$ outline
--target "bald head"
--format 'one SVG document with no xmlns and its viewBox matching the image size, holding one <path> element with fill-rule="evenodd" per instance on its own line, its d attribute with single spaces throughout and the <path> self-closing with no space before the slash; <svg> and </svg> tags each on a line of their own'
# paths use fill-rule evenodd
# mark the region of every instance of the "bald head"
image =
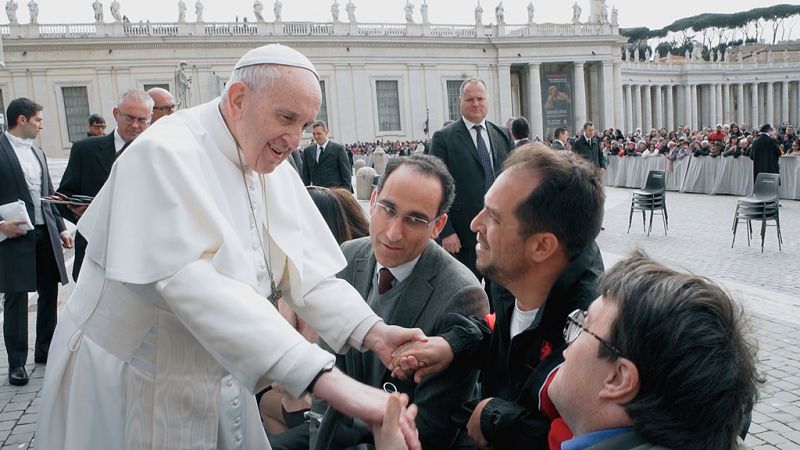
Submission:
<svg viewBox="0 0 800 450">
<path fill-rule="evenodd" d="M 174 113 L 176 105 L 173 95 L 166 89 L 155 87 L 147 91 L 147 94 L 153 99 L 154 103 L 152 110 L 152 115 L 151 124 L 156 122 L 160 118 Z"/>
</svg>

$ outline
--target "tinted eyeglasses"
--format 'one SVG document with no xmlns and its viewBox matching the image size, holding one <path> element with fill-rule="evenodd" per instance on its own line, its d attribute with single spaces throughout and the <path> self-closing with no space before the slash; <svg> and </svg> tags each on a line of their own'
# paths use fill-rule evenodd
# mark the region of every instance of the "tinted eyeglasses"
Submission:
<svg viewBox="0 0 800 450">
<path fill-rule="evenodd" d="M 175 110 L 176 106 L 175 104 L 168 104 L 170 105 L 156 106 L 153 107 L 153 111 L 159 111 L 163 113 L 166 113 Z"/>
<path fill-rule="evenodd" d="M 411 215 L 400 215 L 398 211 L 392 207 L 382 203 L 379 201 L 375 201 L 373 208 L 374 208 L 385 217 L 391 221 L 399 217 L 402 219 L 403 224 L 412 229 L 421 230 L 428 228 L 437 218 L 429 219 Z"/>
<path fill-rule="evenodd" d="M 564 328 L 563 332 L 566 343 L 570 344 L 576 340 L 580 335 L 584 331 L 595 338 L 614 355 L 618 358 L 623 357 L 622 352 L 610 344 L 604 339 L 584 326 L 584 323 L 588 313 L 585 311 L 578 309 L 567 315 L 567 322 Z"/>
</svg>

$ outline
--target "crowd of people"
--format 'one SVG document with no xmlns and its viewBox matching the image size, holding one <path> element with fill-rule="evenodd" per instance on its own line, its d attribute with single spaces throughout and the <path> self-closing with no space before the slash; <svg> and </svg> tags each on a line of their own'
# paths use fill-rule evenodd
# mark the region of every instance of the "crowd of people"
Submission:
<svg viewBox="0 0 800 450">
<path fill-rule="evenodd" d="M 59 190 L 65 208 L 41 200 L 54 193 L 42 151 L 32 144 L 42 125 L 42 107 L 25 98 L 9 105 L 10 131 L 0 136 L 0 205 L 21 201 L 33 220 L 31 233 L 17 217 L 0 217 L 0 293 L 25 303 L 28 291 L 39 288 L 42 326 L 37 326 L 36 362 L 47 366 L 39 407 L 36 446 L 72 450 L 119 448 L 270 449 L 374 448 L 378 450 L 667 448 L 729 450 L 742 443 L 761 380 L 756 367 L 756 350 L 741 306 L 711 280 L 667 268 L 637 251 L 606 271 L 596 238 L 602 228 L 605 194 L 602 182 L 605 149 L 630 141 L 656 148 L 674 141 L 726 141 L 726 129 L 710 132 L 599 133 L 589 121 L 573 141 L 562 128 L 555 135 L 565 152 L 527 141 L 527 121 L 516 119 L 510 132 L 486 119 L 491 102 L 483 79 L 465 79 L 459 91 L 461 117 L 435 132 L 430 142 L 383 142 L 342 145 L 329 139 L 327 123 L 314 120 L 321 105 L 319 74 L 307 57 L 286 46 L 272 44 L 250 50 L 237 62 L 220 98 L 172 115 L 175 105 L 138 90 L 125 91 L 113 112 L 117 129 L 75 143 Z M 380 144 L 392 157 L 370 197 L 368 219 L 353 197 L 348 154 L 370 153 Z M 74 277 L 79 282 L 56 324 L 54 286 L 67 281 L 60 246 L 73 246 L 62 218 L 78 223 Z M 26 384 L 27 347 L 8 345 L 27 341 L 27 330 L 7 326 L 26 319 L 6 314 L 4 328 L 11 384 Z M 301 136 L 310 126 L 314 140 L 300 150 Z M 91 117 L 89 131 L 103 130 L 103 118 Z M 91 206 L 68 202 L 78 196 L 91 199 Z M 167 114 L 151 126 L 157 110 Z"/>
</svg>

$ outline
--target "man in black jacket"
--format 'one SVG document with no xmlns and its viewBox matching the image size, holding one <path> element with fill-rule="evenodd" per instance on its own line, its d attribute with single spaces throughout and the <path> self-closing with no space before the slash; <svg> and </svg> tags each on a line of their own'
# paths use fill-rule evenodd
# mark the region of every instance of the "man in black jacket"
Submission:
<svg viewBox="0 0 800 450">
<path fill-rule="evenodd" d="M 323 121 L 315 121 L 312 125 L 312 131 L 314 143 L 306 147 L 303 151 L 302 176 L 303 181 L 306 186 L 341 187 L 352 191 L 352 168 L 344 146 L 329 139 L 327 124 Z"/>
<path fill-rule="evenodd" d="M 3 312 L 3 335 L 9 363 L 9 384 L 22 386 L 28 382 L 28 375 L 25 369 L 28 353 L 28 292 L 38 291 L 38 302 L 34 361 L 38 363 L 46 363 L 50 345 L 57 321 L 58 283 L 66 284 L 68 280 L 61 247 L 72 248 L 73 240 L 57 210 L 50 204 L 43 202 L 42 198 L 53 194 L 53 188 L 44 154 L 33 142 L 42 128 L 43 120 L 42 106 L 26 98 L 18 98 L 9 103 L 6 115 L 9 121 L 9 131 L 0 134 L 0 206 L 22 200 L 33 229 L 22 228 L 27 220 L 19 216 L 0 217 L 0 292 L 4 295 Z"/>
<path fill-rule="evenodd" d="M 605 162 L 598 138 L 594 137 L 594 127 L 592 122 L 586 122 L 583 127 L 581 136 L 575 141 L 572 147 L 572 151 L 582 156 L 591 163 L 595 168 L 601 172 L 605 170 Z"/>
<path fill-rule="evenodd" d="M 461 86 L 459 99 L 462 117 L 434 133 L 432 138 L 430 154 L 442 159 L 455 180 L 456 190 L 456 197 L 451 210 L 450 217 L 441 234 L 443 247 L 482 279 L 482 275 L 475 268 L 475 256 L 476 234 L 470 228 L 470 223 L 483 207 L 483 197 L 499 174 L 503 163 L 512 148 L 512 144 L 507 134 L 507 130 L 496 125 L 487 120 L 489 100 L 486 84 L 483 80 L 473 78 L 464 81 Z"/>
<path fill-rule="evenodd" d="M 754 177 L 754 182 L 759 173 L 779 173 L 779 167 L 780 149 L 776 141 L 770 135 L 772 128 L 770 124 L 765 124 L 760 129 L 760 133 L 753 143 L 750 150 L 750 157 L 753 161 Z"/>
<path fill-rule="evenodd" d="M 118 105 L 112 110 L 117 126 L 114 131 L 106 135 L 92 137 L 73 143 L 68 162 L 59 187 L 58 192 L 68 196 L 76 195 L 95 196 L 106 182 L 114 162 L 118 156 L 130 142 L 150 125 L 154 100 L 142 90 L 129 90 L 121 95 Z M 75 245 L 75 257 L 72 274 L 73 280 L 77 281 L 85 254 L 87 242 L 78 232 Z M 64 218 L 77 224 L 87 206 L 68 206 L 59 210 Z"/>
<path fill-rule="evenodd" d="M 498 298 L 495 318 L 449 316 L 441 337 L 431 337 L 428 343 L 413 344 L 396 354 L 396 376 L 415 370 L 415 380 L 439 371 L 452 364 L 469 364 L 481 370 L 482 400 L 468 405 L 469 415 L 464 417 L 469 435 L 479 446 L 506 449 L 545 448 L 551 421 L 558 416 L 542 394 L 555 368 L 563 361 L 562 352 L 566 345 L 562 331 L 568 314 L 575 309 L 585 309 L 596 296 L 596 282 L 602 272 L 602 261 L 594 240 L 600 230 L 605 196 L 600 179 L 588 163 L 570 152 L 555 152 L 538 143 L 516 149 L 507 159 L 503 172 L 486 195 L 485 207 L 473 221 L 473 229 L 478 233 L 477 266 L 488 278 L 504 286 L 512 294 Z"/>
</svg>

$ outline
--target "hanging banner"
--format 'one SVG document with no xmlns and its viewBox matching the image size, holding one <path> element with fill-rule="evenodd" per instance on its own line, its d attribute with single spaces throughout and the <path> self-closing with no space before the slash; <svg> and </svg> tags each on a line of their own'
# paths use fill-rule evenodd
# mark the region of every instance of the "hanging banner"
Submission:
<svg viewBox="0 0 800 450">
<path fill-rule="evenodd" d="M 567 128 L 570 134 L 574 134 L 572 106 L 572 74 L 569 66 L 563 65 L 548 64 L 543 66 L 542 77 L 542 103 L 545 139 L 552 139 L 555 129 L 560 127 Z"/>
</svg>

